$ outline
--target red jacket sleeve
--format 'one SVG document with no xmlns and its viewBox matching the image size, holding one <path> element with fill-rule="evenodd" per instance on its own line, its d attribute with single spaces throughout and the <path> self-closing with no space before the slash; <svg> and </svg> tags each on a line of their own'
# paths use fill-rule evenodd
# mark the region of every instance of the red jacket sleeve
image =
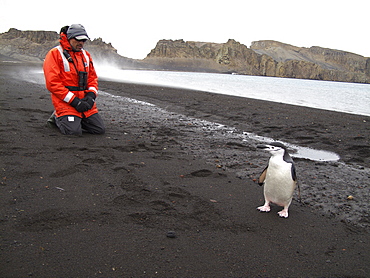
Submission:
<svg viewBox="0 0 370 278">
<path fill-rule="evenodd" d="M 97 94 L 98 90 L 98 77 L 94 67 L 92 59 L 90 54 L 88 52 L 87 56 L 88 54 L 90 61 L 89 67 L 88 82 L 87 87 L 88 91 L 94 91 L 95 94 Z"/>
</svg>

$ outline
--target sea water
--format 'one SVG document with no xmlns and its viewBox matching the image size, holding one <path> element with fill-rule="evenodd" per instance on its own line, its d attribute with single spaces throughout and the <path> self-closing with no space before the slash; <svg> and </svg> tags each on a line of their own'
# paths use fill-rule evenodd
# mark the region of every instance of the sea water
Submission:
<svg viewBox="0 0 370 278">
<path fill-rule="evenodd" d="M 354 114 L 370 116 L 370 84 L 351 83 L 283 78 L 238 75 L 230 74 L 200 73 L 188 72 L 159 71 L 137 70 L 120 70 L 112 68 L 102 67 L 98 69 L 98 75 L 103 78 L 117 81 L 153 85 L 183 88 L 243 97 L 270 101 L 295 105 Z"/>
</svg>

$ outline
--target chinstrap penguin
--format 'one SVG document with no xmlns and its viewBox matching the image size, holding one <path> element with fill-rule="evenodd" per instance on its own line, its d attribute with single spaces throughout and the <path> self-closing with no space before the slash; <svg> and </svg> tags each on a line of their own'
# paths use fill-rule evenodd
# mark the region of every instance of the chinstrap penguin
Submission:
<svg viewBox="0 0 370 278">
<path fill-rule="evenodd" d="M 261 174 L 258 181 L 261 186 L 264 185 L 264 193 L 265 201 L 264 205 L 257 208 L 260 212 L 270 212 L 270 202 L 285 208 L 277 213 L 280 215 L 278 216 L 288 218 L 288 209 L 291 203 L 293 195 L 297 182 L 297 180 L 294 162 L 287 151 L 286 147 L 281 143 L 277 142 L 273 142 L 265 145 L 258 145 L 257 148 L 270 152 L 271 156 L 267 166 Z"/>
</svg>

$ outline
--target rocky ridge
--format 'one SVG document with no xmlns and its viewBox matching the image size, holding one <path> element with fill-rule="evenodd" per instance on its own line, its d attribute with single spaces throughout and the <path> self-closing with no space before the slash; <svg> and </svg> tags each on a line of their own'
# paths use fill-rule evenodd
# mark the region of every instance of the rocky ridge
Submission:
<svg viewBox="0 0 370 278">
<path fill-rule="evenodd" d="M 363 83 L 370 83 L 370 59 L 353 53 L 314 46 L 309 48 L 298 47 L 271 40 L 253 42 L 250 48 L 232 39 L 224 43 L 199 42 L 179 40 L 160 40 L 143 61 L 124 57 L 118 54 L 116 49 L 109 43 L 105 43 L 102 39 L 98 38 L 86 43 L 85 47 L 93 56 L 95 61 L 105 61 L 123 68 L 169 70 L 226 73 L 249 75 L 324 80 Z M 42 62 L 47 52 L 53 47 L 59 44 L 59 36 L 57 32 L 49 31 L 22 31 L 12 28 L 7 32 L 0 34 L 0 60 L 8 60 L 34 62 Z"/>
<path fill-rule="evenodd" d="M 49 50 L 59 44 L 59 33 L 52 31 L 22 31 L 12 28 L 7 32 L 0 34 L 0 59 L 5 60 L 21 61 L 34 62 L 42 62 Z M 139 63 L 136 60 L 124 57 L 118 54 L 116 49 L 109 43 L 105 43 L 100 37 L 91 41 L 89 41 L 85 44 L 85 48 L 92 54 L 95 61 L 109 61 L 110 64 L 114 63 L 123 67 L 137 67 Z"/>
<path fill-rule="evenodd" d="M 194 64 L 198 63 L 214 71 L 251 75 L 294 78 L 351 82 L 362 83 L 370 83 L 370 58 L 348 52 L 318 47 L 316 46 L 309 48 L 298 47 L 274 41 L 263 41 L 253 42 L 251 48 L 231 39 L 223 44 L 219 44 L 178 40 L 162 40 L 158 42 L 156 46 L 148 55 L 144 60 L 149 63 L 156 63 L 164 69 L 173 69 L 177 67 L 187 68 L 192 68 Z"/>
<path fill-rule="evenodd" d="M 4 57 L 8 57 L 14 60 L 17 60 L 31 62 L 37 62 L 42 61 L 46 54 L 50 49 L 58 44 L 58 35 L 56 32 L 46 31 L 22 31 L 12 28 L 7 32 L 0 34 L 0 54 Z"/>
<path fill-rule="evenodd" d="M 255 42 L 252 42 L 251 49 L 252 49 L 259 54 L 265 54 L 271 57 L 276 61 L 281 62 L 285 62 L 291 60 L 299 60 L 311 62 L 320 65 L 323 69 L 350 71 L 358 73 L 370 73 L 370 68 L 368 67 L 370 64 L 366 65 L 368 63 L 367 59 L 360 55 L 348 52 L 313 46 L 309 48 L 299 47 L 274 41 L 259 41 Z"/>
</svg>

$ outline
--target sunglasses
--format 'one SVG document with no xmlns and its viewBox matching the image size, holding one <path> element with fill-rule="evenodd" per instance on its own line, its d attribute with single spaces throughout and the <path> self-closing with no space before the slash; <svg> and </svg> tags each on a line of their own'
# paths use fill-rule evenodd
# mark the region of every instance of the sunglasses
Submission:
<svg viewBox="0 0 370 278">
<path fill-rule="evenodd" d="M 81 42 L 86 42 L 87 40 L 88 39 L 83 39 L 79 40 L 75 38 L 74 38 L 76 41 Z"/>
</svg>

